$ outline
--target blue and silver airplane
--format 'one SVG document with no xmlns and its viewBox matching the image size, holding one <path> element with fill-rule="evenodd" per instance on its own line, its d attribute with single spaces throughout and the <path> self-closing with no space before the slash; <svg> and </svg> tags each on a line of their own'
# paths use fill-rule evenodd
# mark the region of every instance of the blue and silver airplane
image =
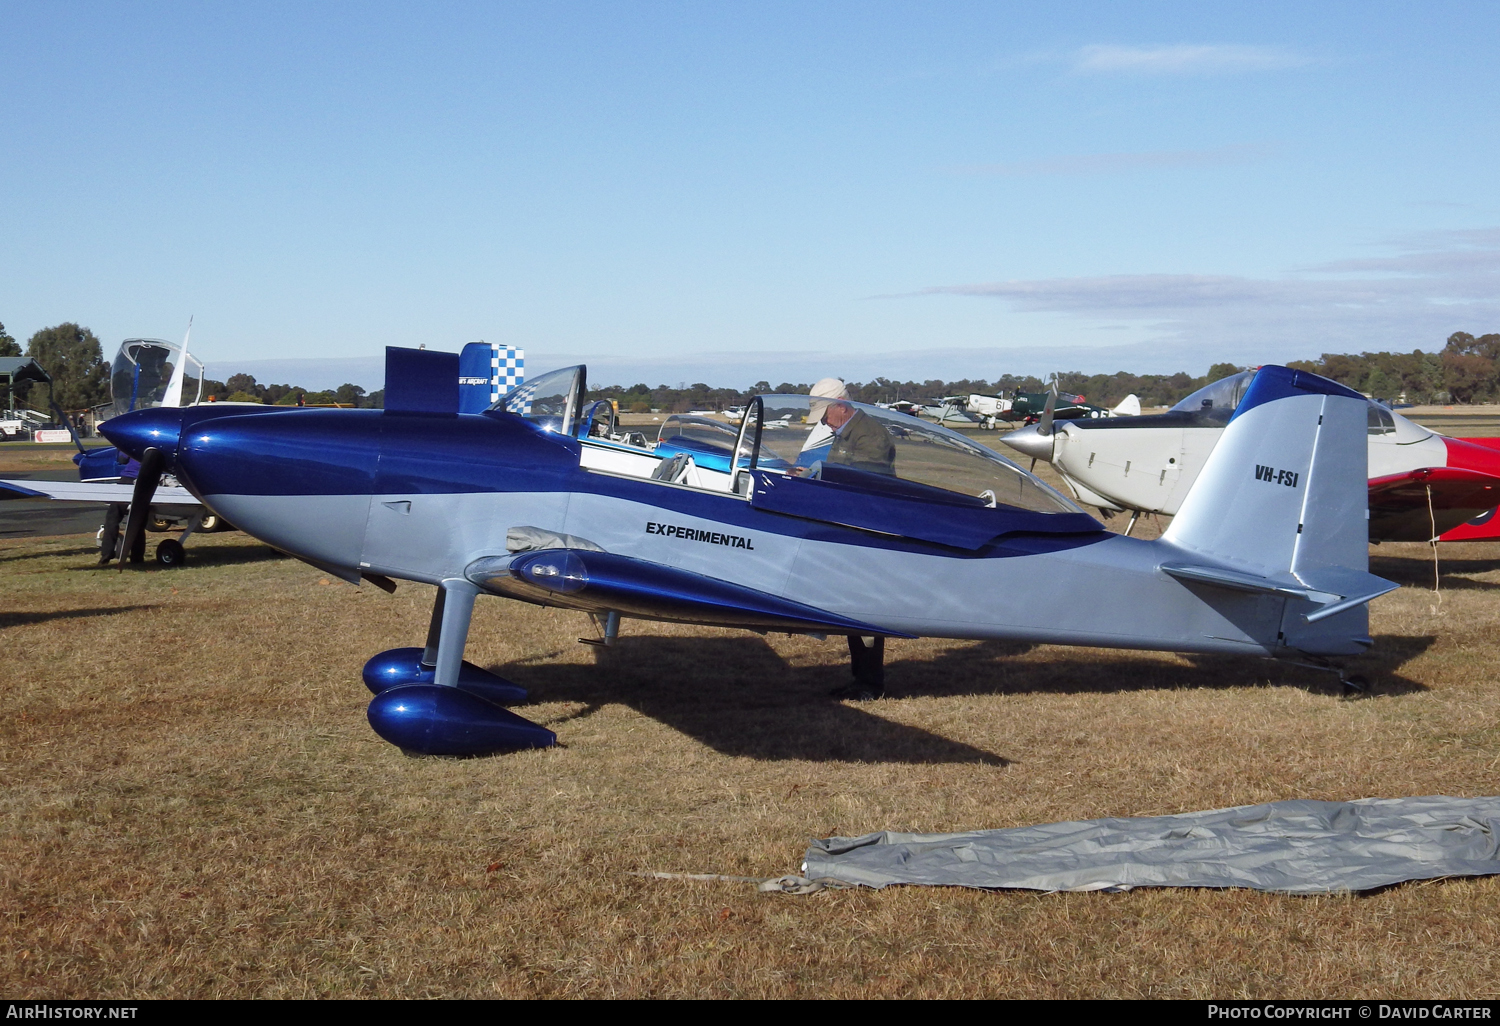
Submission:
<svg viewBox="0 0 1500 1026">
<path fill-rule="evenodd" d="M 591 613 L 607 645 L 630 618 L 848 637 L 855 681 L 846 698 L 880 694 L 884 639 L 927 636 L 1270 657 L 1327 669 L 1369 648 L 1367 602 L 1397 586 L 1367 572 L 1365 399 L 1319 376 L 1273 366 L 1260 371 L 1165 536 L 1150 541 L 1113 534 L 1064 496 L 1005 458 L 947 429 L 862 404 L 807 396 L 758 395 L 733 432 L 668 428 L 653 443 L 617 429 L 609 403 L 587 404 L 583 366 L 538 377 L 479 413 L 461 413 L 457 354 L 391 348 L 388 352 L 384 411 L 212 407 L 147 409 L 108 421 L 103 432 L 142 464 L 133 509 L 147 509 L 154 481 L 169 470 L 192 494 L 243 530 L 331 574 L 393 590 L 398 579 L 437 587 L 426 645 L 380 653 L 365 665 L 370 723 L 381 737 L 411 752 L 465 756 L 555 743 L 554 733 L 503 708 L 524 699 L 524 690 L 463 660 L 474 601 L 486 594 Z M 808 436 L 819 429 L 835 436 L 823 457 L 806 463 Z M 142 528 L 133 512 L 125 540 Z"/>
</svg>

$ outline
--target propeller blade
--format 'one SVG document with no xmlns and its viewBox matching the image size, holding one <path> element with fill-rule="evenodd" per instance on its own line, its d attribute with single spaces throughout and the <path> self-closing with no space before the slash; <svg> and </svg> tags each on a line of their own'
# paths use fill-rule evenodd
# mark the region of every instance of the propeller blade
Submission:
<svg viewBox="0 0 1500 1026">
<path fill-rule="evenodd" d="M 133 491 L 126 528 L 120 551 L 118 568 L 122 571 L 129 554 L 143 536 L 150 510 L 150 504 L 165 467 L 166 457 L 161 449 L 149 446 L 141 456 L 139 473 Z"/>
<path fill-rule="evenodd" d="M 1055 405 L 1057 397 L 1057 393 L 1055 388 L 1048 394 L 1042 415 L 1036 427 L 1038 434 L 1044 437 L 1050 436 L 1052 432 Z"/>
</svg>

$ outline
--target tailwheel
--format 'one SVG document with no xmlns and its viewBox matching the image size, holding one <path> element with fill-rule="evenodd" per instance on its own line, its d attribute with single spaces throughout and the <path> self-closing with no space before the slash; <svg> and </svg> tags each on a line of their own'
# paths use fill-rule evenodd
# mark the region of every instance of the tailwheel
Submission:
<svg viewBox="0 0 1500 1026">
<path fill-rule="evenodd" d="M 1363 675 L 1351 675 L 1349 676 L 1341 676 L 1341 682 L 1344 696 L 1350 698 L 1369 694 L 1371 690 L 1370 682 Z"/>
<path fill-rule="evenodd" d="M 183 545 L 175 539 L 165 539 L 157 545 L 155 559 L 164 568 L 175 568 L 181 566 L 185 560 L 185 550 Z"/>
</svg>

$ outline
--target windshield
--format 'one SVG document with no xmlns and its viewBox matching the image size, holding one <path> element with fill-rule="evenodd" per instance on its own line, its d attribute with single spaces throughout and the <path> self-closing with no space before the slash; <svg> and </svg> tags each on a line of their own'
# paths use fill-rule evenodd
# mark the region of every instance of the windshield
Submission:
<svg viewBox="0 0 1500 1026">
<path fill-rule="evenodd" d="M 1171 412 L 1187 412 L 1204 414 L 1216 420 L 1227 421 L 1243 397 L 1256 373 L 1254 369 L 1217 380 L 1192 393 L 1171 408 Z"/>
<path fill-rule="evenodd" d="M 806 395 L 763 395 L 764 419 L 758 458 L 762 468 L 776 473 L 777 458 L 811 475 L 825 462 L 985 499 L 989 503 L 1043 512 L 1082 512 L 1074 503 L 1003 456 L 948 429 L 896 412 L 856 402 L 816 400 Z"/>
<path fill-rule="evenodd" d="M 543 374 L 510 391 L 490 408 L 497 410 L 503 410 L 531 420 L 547 430 L 565 434 L 570 433 L 579 419 L 586 386 L 586 368 L 582 365 L 575 365 Z"/>
<path fill-rule="evenodd" d="M 675 414 L 668 417 L 659 431 L 657 443 L 666 442 L 712 452 L 721 451 L 726 455 L 732 452 L 739 435 L 739 427 L 698 415 Z"/>
<path fill-rule="evenodd" d="M 113 362 L 111 370 L 111 397 L 114 415 L 161 405 L 180 355 L 180 347 L 162 340 L 148 339 L 131 339 L 123 342 Z M 188 355 L 188 375 L 197 377 L 196 394 L 184 381 L 183 398 L 184 405 L 201 400 L 203 366 L 197 359 Z"/>
</svg>

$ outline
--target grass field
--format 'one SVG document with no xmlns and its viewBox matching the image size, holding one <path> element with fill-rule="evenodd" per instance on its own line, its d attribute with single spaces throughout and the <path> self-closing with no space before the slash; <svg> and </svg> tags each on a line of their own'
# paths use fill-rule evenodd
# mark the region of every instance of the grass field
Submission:
<svg viewBox="0 0 1500 1026">
<path fill-rule="evenodd" d="M 825 697 L 846 675 L 843 642 L 627 622 L 620 645 L 597 663 L 583 615 L 488 599 L 479 602 L 468 657 L 533 690 L 522 714 L 559 732 L 559 748 L 474 760 L 408 759 L 369 731 L 359 667 L 376 650 L 421 642 L 432 590 L 404 583 L 395 595 L 340 583 L 236 533 L 196 538 L 183 570 L 100 571 L 86 535 L 0 543 L 0 993 L 29 997 L 565 996 L 1496 997 L 1500 989 L 1500 879 L 1439 880 L 1364 895 L 1298 898 L 1241 891 L 1172 890 L 1079 894 L 916 889 L 760 896 L 747 884 L 647 880 L 638 871 L 703 872 L 765 877 L 796 871 L 808 838 L 879 830 L 961 830 L 1110 815 L 1153 815 L 1280 799 L 1494 793 L 1499 754 L 1500 545 L 1448 545 L 1437 596 L 1427 547 L 1389 544 L 1373 550 L 1373 570 L 1406 586 L 1373 604 L 1374 652 L 1358 666 L 1376 685 L 1371 698 L 1343 700 L 1333 677 L 1256 661 L 970 642 L 891 642 L 887 699 L 857 706 Z"/>
</svg>

